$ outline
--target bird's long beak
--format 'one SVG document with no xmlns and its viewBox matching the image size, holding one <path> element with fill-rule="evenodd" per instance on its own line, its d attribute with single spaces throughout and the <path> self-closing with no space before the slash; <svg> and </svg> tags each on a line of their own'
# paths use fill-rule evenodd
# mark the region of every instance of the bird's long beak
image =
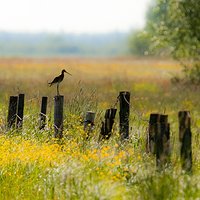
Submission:
<svg viewBox="0 0 200 200">
<path fill-rule="evenodd" d="M 73 75 L 68 72 L 66 70 L 65 73 L 69 74 L 71 76 Z"/>
</svg>

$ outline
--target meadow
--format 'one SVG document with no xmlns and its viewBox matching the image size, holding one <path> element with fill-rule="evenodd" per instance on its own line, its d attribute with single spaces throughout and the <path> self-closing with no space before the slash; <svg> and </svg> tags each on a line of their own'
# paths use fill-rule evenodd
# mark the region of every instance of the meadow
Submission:
<svg viewBox="0 0 200 200">
<path fill-rule="evenodd" d="M 146 58 L 72 58 L 0 58 L 0 191 L 0 199 L 113 199 L 159 199 L 200 199 L 200 157 L 198 153 L 200 146 L 200 106 L 199 102 L 200 96 L 200 87 L 183 84 L 171 84 L 171 78 L 177 74 L 181 74 L 181 66 L 173 60 L 166 60 Z M 149 115 L 154 112 L 168 115 L 171 128 L 171 161 L 169 166 L 161 171 L 157 170 L 154 156 L 146 153 L 145 149 Z M 118 124 L 119 119 L 118 112 L 110 140 L 98 142 L 101 124 L 104 116 L 105 109 L 115 106 L 119 91 L 131 91 L 130 139 L 124 142 L 120 140 Z M 182 171 L 180 161 L 180 146 L 178 136 L 178 113 L 181 109 L 191 111 L 192 126 L 193 169 L 191 174 Z M 65 100 L 64 109 L 64 137 L 60 140 L 53 138 L 53 98 L 56 94 L 56 87 L 48 87 L 48 83 L 57 75 L 59 75 L 62 69 L 69 71 L 73 76 L 66 76 L 60 87 L 60 93 L 64 95 Z M 7 112 L 9 96 L 25 92 L 25 105 L 23 130 L 19 131 L 6 129 Z M 89 110 L 96 112 L 95 128 L 89 140 L 87 139 L 82 124 L 85 114 Z M 38 125 L 41 96 L 48 96 L 47 123 L 45 130 L 39 130 Z"/>
</svg>

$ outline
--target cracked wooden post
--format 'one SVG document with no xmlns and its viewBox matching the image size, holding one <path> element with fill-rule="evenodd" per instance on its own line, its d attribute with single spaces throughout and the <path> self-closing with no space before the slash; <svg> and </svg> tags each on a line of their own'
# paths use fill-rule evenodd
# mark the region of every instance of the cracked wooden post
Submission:
<svg viewBox="0 0 200 200">
<path fill-rule="evenodd" d="M 84 131 L 87 132 L 87 138 L 89 138 L 90 134 L 93 130 L 94 129 L 94 125 L 95 113 L 91 111 L 87 111 L 86 114 L 84 122 Z"/>
<path fill-rule="evenodd" d="M 18 129 L 22 128 L 23 124 L 24 109 L 24 99 L 25 95 L 23 94 L 19 94 L 18 99 L 17 113 L 17 117 L 16 124 L 17 128 L 20 128 Z"/>
<path fill-rule="evenodd" d="M 119 113 L 120 123 L 119 121 L 120 125 L 120 135 L 122 140 L 130 138 L 129 137 L 129 123 L 130 107 L 130 92 L 125 91 L 121 91 L 123 92 L 120 92 L 119 97 L 120 109 Z"/>
<path fill-rule="evenodd" d="M 18 96 L 10 96 L 9 103 L 8 111 L 7 124 L 7 128 L 9 129 L 14 127 L 15 126 L 16 118 L 17 110 Z"/>
<path fill-rule="evenodd" d="M 54 137 L 57 138 L 61 139 L 63 136 L 62 131 L 63 133 L 63 110 L 64 96 L 55 96 L 54 99 Z"/>
<path fill-rule="evenodd" d="M 160 114 L 155 113 L 151 113 L 153 114 L 150 114 L 149 125 L 147 136 L 146 143 L 146 152 L 149 153 L 155 154 L 156 153 L 155 150 L 155 144 L 156 140 L 155 136 L 156 132 L 156 124 L 159 123 L 160 119 Z"/>
<path fill-rule="evenodd" d="M 182 169 L 188 172 L 191 172 L 192 170 L 192 135 L 190 125 L 191 125 L 191 121 L 190 112 L 188 111 L 181 111 L 178 113 L 179 123 L 179 140 L 181 144 L 180 154 L 181 156 Z"/>
<path fill-rule="evenodd" d="M 113 108 L 109 109 L 107 109 L 105 113 L 105 120 L 106 121 L 102 122 L 102 125 L 99 139 L 101 140 L 104 139 L 109 139 L 111 135 L 114 122 L 115 117 L 116 115 L 117 109 Z"/>
<path fill-rule="evenodd" d="M 170 151 L 170 129 L 169 131 L 170 126 L 168 122 L 168 115 L 160 115 L 160 118 L 159 123 L 156 124 L 156 130 L 155 134 L 156 142 L 156 165 L 161 168 L 166 165 L 169 161 Z"/>
<path fill-rule="evenodd" d="M 39 127 L 40 131 L 42 128 L 43 130 L 46 124 L 46 117 L 47 105 L 48 97 L 44 97 L 46 96 L 42 97 L 41 108 L 40 114 L 39 117 L 40 117 L 39 122 Z"/>
</svg>

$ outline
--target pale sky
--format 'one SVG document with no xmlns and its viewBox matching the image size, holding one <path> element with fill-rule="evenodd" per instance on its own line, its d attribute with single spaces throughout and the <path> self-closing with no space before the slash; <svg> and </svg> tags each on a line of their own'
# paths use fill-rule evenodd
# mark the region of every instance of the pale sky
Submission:
<svg viewBox="0 0 200 200">
<path fill-rule="evenodd" d="M 128 31 L 134 28 L 140 28 L 144 26 L 145 20 L 145 13 L 151 0 L 0 0 L 0 31 L 30 32 L 42 32 L 46 31 L 51 32 L 56 32 L 85 33 L 102 33 L 114 31 Z"/>
</svg>

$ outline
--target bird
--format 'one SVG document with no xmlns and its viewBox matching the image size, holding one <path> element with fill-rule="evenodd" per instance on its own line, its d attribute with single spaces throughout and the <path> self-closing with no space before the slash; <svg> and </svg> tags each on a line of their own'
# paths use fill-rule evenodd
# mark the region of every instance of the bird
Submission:
<svg viewBox="0 0 200 200">
<path fill-rule="evenodd" d="M 50 87 L 55 84 L 57 84 L 57 96 L 59 96 L 59 84 L 63 81 L 64 77 L 64 73 L 66 73 L 71 76 L 73 75 L 71 74 L 64 69 L 63 69 L 60 75 L 54 78 L 53 81 L 48 83 Z"/>
</svg>

